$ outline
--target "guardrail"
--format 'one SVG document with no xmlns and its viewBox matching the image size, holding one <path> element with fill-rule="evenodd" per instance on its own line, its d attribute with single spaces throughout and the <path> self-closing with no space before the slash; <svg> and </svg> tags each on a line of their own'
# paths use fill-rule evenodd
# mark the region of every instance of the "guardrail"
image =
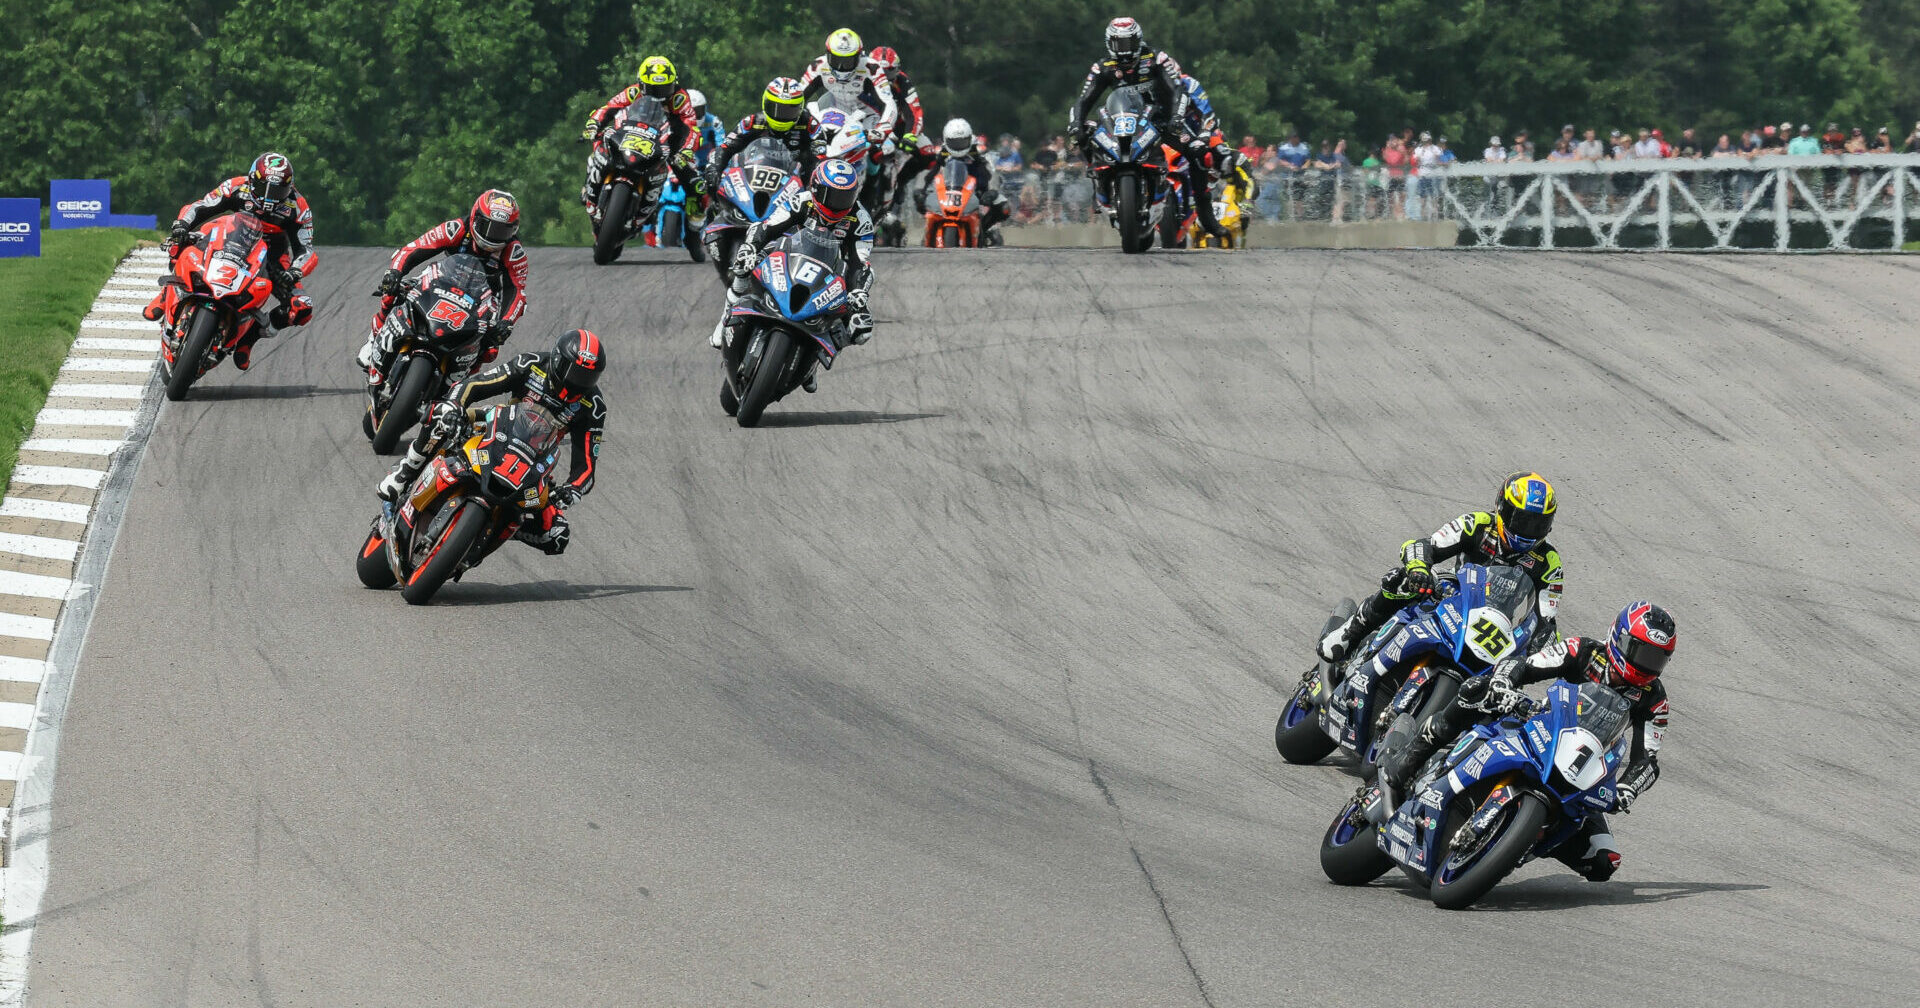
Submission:
<svg viewBox="0 0 1920 1008">
<path fill-rule="evenodd" d="M 1461 223 L 1463 245 L 1530 248 L 1589 247 L 1593 248 L 1834 250 L 1901 249 L 1920 208 L 1920 155 L 1771 156 L 1753 158 L 1641 159 L 1612 162 L 1538 162 L 1523 164 L 1454 164 L 1429 175 L 1429 199 L 1441 216 Z"/>
</svg>

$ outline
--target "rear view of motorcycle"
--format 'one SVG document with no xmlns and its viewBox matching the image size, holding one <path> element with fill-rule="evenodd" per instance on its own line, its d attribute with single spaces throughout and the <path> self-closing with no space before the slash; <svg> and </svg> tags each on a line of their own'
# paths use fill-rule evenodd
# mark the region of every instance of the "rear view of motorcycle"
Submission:
<svg viewBox="0 0 1920 1008">
<path fill-rule="evenodd" d="M 594 263 L 604 265 L 617 260 L 626 241 L 639 234 L 652 221 L 669 173 L 666 144 L 667 111 L 659 100 L 648 95 L 619 111 L 611 128 L 600 139 L 599 153 L 605 157 L 598 199 L 599 221 L 595 228 Z"/>
<path fill-rule="evenodd" d="M 498 306 L 482 261 L 464 251 L 432 265 L 415 278 L 403 301 L 388 313 L 380 339 L 394 350 L 386 381 L 371 387 L 363 426 L 377 454 L 393 454 L 407 430 L 420 421 L 425 406 L 441 398 L 472 371 L 482 350 L 498 324 Z"/>
</svg>

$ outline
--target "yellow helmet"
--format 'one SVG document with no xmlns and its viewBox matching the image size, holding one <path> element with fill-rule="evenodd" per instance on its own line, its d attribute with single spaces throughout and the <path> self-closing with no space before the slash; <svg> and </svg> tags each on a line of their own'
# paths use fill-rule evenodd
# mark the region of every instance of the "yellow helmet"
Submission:
<svg viewBox="0 0 1920 1008">
<path fill-rule="evenodd" d="M 1509 549 L 1523 551 L 1531 549 L 1547 536 L 1552 527 L 1557 505 L 1553 486 L 1546 478 L 1534 472 L 1517 472 L 1508 475 L 1503 484 L 1496 512 L 1496 530 Z"/>
<path fill-rule="evenodd" d="M 656 55 L 645 58 L 640 65 L 637 74 L 640 83 L 651 87 L 672 85 L 677 83 L 677 73 L 672 63 L 665 57 Z"/>
<path fill-rule="evenodd" d="M 830 33 L 826 41 L 826 56 L 830 69 L 837 73 L 850 73 L 857 68 L 863 51 L 863 43 L 859 35 L 851 29 L 843 28 Z"/>
</svg>

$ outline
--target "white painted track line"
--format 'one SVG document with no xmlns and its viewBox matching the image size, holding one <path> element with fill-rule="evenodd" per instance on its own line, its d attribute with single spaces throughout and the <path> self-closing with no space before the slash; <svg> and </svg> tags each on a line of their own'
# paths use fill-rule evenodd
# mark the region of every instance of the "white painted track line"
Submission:
<svg viewBox="0 0 1920 1008">
<path fill-rule="evenodd" d="M 130 427 L 134 424 L 136 415 L 134 411 L 82 409 L 48 408 L 42 410 L 37 418 L 39 423 L 77 425 Z"/>
<path fill-rule="evenodd" d="M 73 587 L 69 579 L 4 570 L 0 570 L 0 594 L 52 599 L 64 599 Z"/>
<path fill-rule="evenodd" d="M 15 483 L 51 486 L 72 486 L 98 490 L 104 479 L 104 472 L 97 470 L 65 467 L 30 465 L 16 465 L 13 478 Z"/>
<path fill-rule="evenodd" d="M 61 382 L 54 385 L 49 392 L 49 397 L 84 398 L 116 398 L 134 400 L 141 398 L 143 385 L 139 384 L 116 384 L 70 383 Z M 54 422 L 43 419 L 42 422 Z"/>
<path fill-rule="evenodd" d="M 0 532 L 0 551 L 45 559 L 72 560 L 78 554 L 79 542 L 43 536 Z"/>
<path fill-rule="evenodd" d="M 143 373 L 151 370 L 155 365 L 155 359 L 97 358 L 69 358 L 62 366 L 61 371 L 98 372 L 134 372 Z M 155 324 L 142 321 L 139 325 L 149 328 Z"/>
<path fill-rule="evenodd" d="M 22 615 L 0 611 L 0 636 L 6 636 L 50 641 L 53 635 L 55 623 L 54 619 Z"/>
<path fill-rule="evenodd" d="M 46 669 L 46 664 L 43 660 L 22 658 L 11 656 L 0 656 L 0 680 L 19 682 L 39 682 L 43 679 Z"/>
<path fill-rule="evenodd" d="M 30 438 L 20 446 L 21 450 L 109 456 L 125 442 L 115 439 Z"/>
<path fill-rule="evenodd" d="M 79 523 L 86 523 L 91 512 L 90 505 L 44 500 L 28 497 L 6 496 L 0 503 L 0 515 Z"/>
<path fill-rule="evenodd" d="M 157 344 L 157 335 L 158 323 L 154 323 L 156 330 L 156 337 L 144 339 L 108 337 L 78 337 L 74 343 L 74 349 L 95 350 L 112 350 L 151 351 Z"/>
</svg>

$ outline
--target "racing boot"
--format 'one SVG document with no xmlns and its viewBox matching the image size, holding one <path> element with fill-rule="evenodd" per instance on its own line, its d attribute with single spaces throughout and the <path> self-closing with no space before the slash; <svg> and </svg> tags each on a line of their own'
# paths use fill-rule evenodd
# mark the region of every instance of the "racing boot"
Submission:
<svg viewBox="0 0 1920 1008">
<path fill-rule="evenodd" d="M 818 367 L 817 358 L 801 380 L 801 386 L 807 393 L 816 393 L 818 389 L 816 374 Z"/>
<path fill-rule="evenodd" d="M 1196 152 L 1190 152 L 1187 157 L 1188 169 L 1188 192 L 1194 195 L 1193 203 L 1198 222 L 1205 231 L 1217 241 L 1225 241 L 1230 237 L 1229 232 L 1219 224 L 1214 214 L 1211 195 L 1211 178 L 1202 160 L 1207 150 L 1203 147 Z"/>
<path fill-rule="evenodd" d="M 164 304 L 167 291 L 163 288 L 142 311 L 142 316 L 149 321 L 159 321 L 164 311 Z"/>
<path fill-rule="evenodd" d="M 412 484 L 429 460 L 416 446 L 410 444 L 407 454 L 377 487 L 376 494 L 384 501 L 397 502 Z"/>
<path fill-rule="evenodd" d="M 1349 655 L 1353 648 L 1366 639 L 1376 628 L 1368 625 L 1364 609 L 1356 612 L 1326 635 L 1319 644 L 1317 651 L 1322 660 L 1331 663 L 1342 661 Z"/>
<path fill-rule="evenodd" d="M 266 335 L 257 330 L 243 338 L 234 346 L 231 357 L 235 366 L 243 372 L 249 370 L 251 362 L 251 352 L 255 343 Z"/>
</svg>

